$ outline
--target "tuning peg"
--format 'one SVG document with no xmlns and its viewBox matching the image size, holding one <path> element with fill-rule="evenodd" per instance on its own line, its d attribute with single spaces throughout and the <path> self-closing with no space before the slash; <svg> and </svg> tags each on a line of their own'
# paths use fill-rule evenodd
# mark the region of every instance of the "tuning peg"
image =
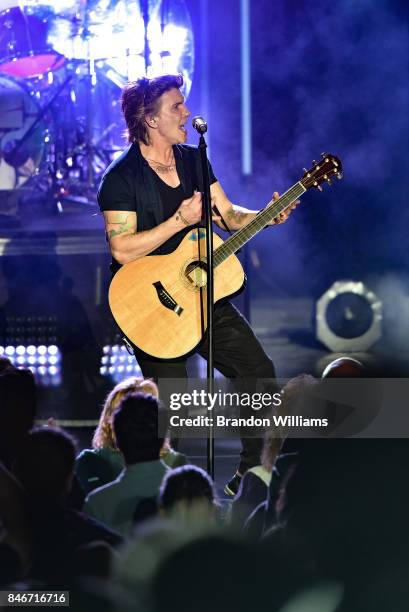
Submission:
<svg viewBox="0 0 409 612">
<path fill-rule="evenodd" d="M 319 191 L 323 191 L 322 187 L 321 187 L 315 180 L 314 185 Z"/>
<path fill-rule="evenodd" d="M 341 180 L 343 178 L 343 174 L 340 172 L 338 173 L 336 174 L 338 175 L 336 175 L 339 180 Z"/>
<path fill-rule="evenodd" d="M 330 185 L 332 185 L 332 182 L 330 178 L 328 178 L 326 182 Z"/>
<path fill-rule="evenodd" d="M 315 165 L 318 163 L 316 160 L 312 160 L 312 164 Z"/>
<path fill-rule="evenodd" d="M 321 155 L 322 158 L 324 158 L 328 155 L 324 152 L 322 152 Z"/>
</svg>

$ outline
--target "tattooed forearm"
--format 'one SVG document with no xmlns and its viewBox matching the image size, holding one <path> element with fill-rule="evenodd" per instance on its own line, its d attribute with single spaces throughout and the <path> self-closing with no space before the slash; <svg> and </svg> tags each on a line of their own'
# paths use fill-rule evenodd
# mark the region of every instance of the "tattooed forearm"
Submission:
<svg viewBox="0 0 409 612">
<path fill-rule="evenodd" d="M 248 213 L 236 211 L 233 209 L 228 212 L 226 216 L 231 221 L 239 225 L 244 223 L 247 219 Z"/>
</svg>

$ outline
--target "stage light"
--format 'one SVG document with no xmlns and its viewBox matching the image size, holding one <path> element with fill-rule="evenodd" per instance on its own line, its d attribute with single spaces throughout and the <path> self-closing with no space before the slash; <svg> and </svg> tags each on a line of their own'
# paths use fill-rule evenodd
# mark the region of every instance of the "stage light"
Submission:
<svg viewBox="0 0 409 612">
<path fill-rule="evenodd" d="M 103 348 L 103 355 L 101 359 L 100 374 L 103 376 L 110 376 L 115 383 L 121 381 L 125 376 L 133 375 L 138 376 L 142 375 L 140 368 L 136 361 L 134 356 L 129 353 L 124 345 L 105 345 Z"/>
<path fill-rule="evenodd" d="M 316 306 L 316 324 L 317 338 L 333 352 L 363 352 L 370 348 L 382 335 L 382 304 L 376 295 L 361 282 L 349 280 L 342 280 L 334 283 L 319 299 Z"/>
<path fill-rule="evenodd" d="M 0 346 L 0 355 L 4 355 L 17 367 L 26 368 L 31 370 L 35 378 L 36 382 L 39 386 L 58 386 L 61 382 L 61 354 L 59 348 L 54 345 L 47 346 L 43 345 L 38 346 L 32 345 L 27 346 L 21 345 L 16 346 L 9 345 L 7 346 Z"/>
</svg>

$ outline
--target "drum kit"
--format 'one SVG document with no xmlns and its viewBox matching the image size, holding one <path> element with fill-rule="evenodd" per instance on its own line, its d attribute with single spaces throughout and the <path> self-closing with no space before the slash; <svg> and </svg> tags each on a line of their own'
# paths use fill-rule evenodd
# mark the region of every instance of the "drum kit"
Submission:
<svg viewBox="0 0 409 612">
<path fill-rule="evenodd" d="M 49 210 L 63 211 L 71 203 L 87 206 L 96 204 L 96 187 L 105 168 L 125 146 L 124 125 L 120 110 L 120 93 L 125 83 L 146 74 L 150 76 L 166 72 L 182 72 L 189 88 L 193 66 L 193 43 L 191 30 L 174 24 L 183 12 L 182 0 L 163 2 L 155 0 L 36 0 L 0 0 L 0 214 L 10 214 L 34 201 L 46 202 Z M 176 41 L 177 55 L 168 51 L 169 41 Z"/>
</svg>

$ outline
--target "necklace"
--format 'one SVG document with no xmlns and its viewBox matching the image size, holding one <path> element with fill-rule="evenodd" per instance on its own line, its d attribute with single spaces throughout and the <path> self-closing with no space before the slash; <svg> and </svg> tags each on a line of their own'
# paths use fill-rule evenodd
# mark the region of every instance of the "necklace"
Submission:
<svg viewBox="0 0 409 612">
<path fill-rule="evenodd" d="M 155 164 L 155 168 L 153 169 L 157 172 L 162 173 L 167 173 L 176 170 L 175 160 L 173 158 L 173 162 L 171 164 L 167 165 L 152 159 L 148 158 L 145 159 L 151 164 Z"/>
</svg>

